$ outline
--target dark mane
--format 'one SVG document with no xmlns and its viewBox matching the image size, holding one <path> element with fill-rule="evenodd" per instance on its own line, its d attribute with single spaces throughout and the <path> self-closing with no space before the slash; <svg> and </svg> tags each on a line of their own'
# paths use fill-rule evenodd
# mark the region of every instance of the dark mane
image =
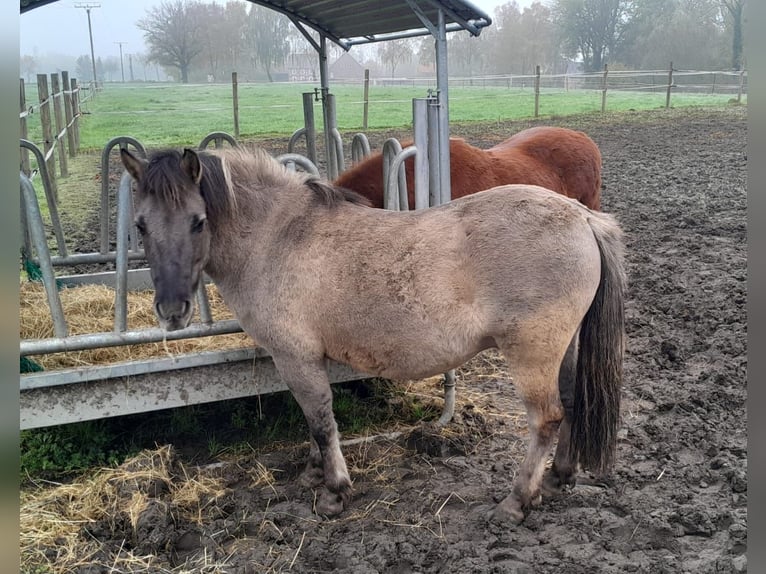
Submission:
<svg viewBox="0 0 766 574">
<path fill-rule="evenodd" d="M 363 196 L 351 190 L 333 185 L 314 176 L 289 171 L 264 150 L 258 149 L 248 150 L 233 149 L 223 151 L 197 152 L 202 168 L 202 175 L 199 188 L 206 205 L 207 215 L 211 221 L 221 220 L 236 210 L 237 195 L 250 186 L 278 187 L 291 183 L 305 186 L 310 190 L 314 204 L 333 208 L 343 203 L 349 203 L 371 206 L 371 202 Z M 189 177 L 181 167 L 182 152 L 172 149 L 156 151 L 150 156 L 144 177 L 144 188 L 172 206 L 178 206 L 183 200 L 182 194 L 190 183 Z M 260 201 L 271 201 L 271 194 L 258 194 Z"/>
<path fill-rule="evenodd" d="M 370 200 L 358 193 L 349 189 L 337 186 L 325 181 L 316 178 L 306 179 L 305 185 L 314 192 L 314 200 L 318 203 L 332 208 L 341 203 L 352 203 L 362 205 L 369 207 L 373 206 Z"/>
<path fill-rule="evenodd" d="M 221 157 L 216 155 L 200 152 L 199 157 L 202 167 L 202 179 L 200 183 L 200 191 L 206 204 L 208 217 L 213 221 L 217 221 L 221 216 L 230 214 L 236 204 L 232 181 L 224 162 Z"/>
<path fill-rule="evenodd" d="M 189 177 L 180 167 L 183 155 L 180 151 L 173 149 L 159 150 L 151 155 L 144 176 L 144 190 L 156 194 L 162 201 L 171 205 L 178 206 L 183 199 L 181 195 L 189 184 Z M 200 192 L 206 204 L 207 215 L 213 220 L 230 211 L 233 201 L 229 179 L 220 157 L 200 151 L 198 155 L 202 166 L 202 178 L 200 182 Z"/>
<path fill-rule="evenodd" d="M 163 202 L 173 205 L 178 205 L 181 200 L 179 193 L 188 183 L 188 178 L 179 168 L 182 156 L 177 150 L 170 149 L 154 152 L 150 157 L 143 176 L 143 186 L 146 192 L 155 193 Z"/>
</svg>

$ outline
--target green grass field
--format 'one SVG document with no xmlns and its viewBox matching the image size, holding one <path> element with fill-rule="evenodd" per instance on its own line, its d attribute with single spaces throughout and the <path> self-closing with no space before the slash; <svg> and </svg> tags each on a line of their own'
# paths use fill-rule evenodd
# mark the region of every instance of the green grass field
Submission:
<svg viewBox="0 0 766 574">
<path fill-rule="evenodd" d="M 207 134 L 213 131 L 234 132 L 232 89 L 230 84 L 191 85 L 169 84 L 110 84 L 82 106 L 81 149 L 100 149 L 113 137 L 127 135 L 136 138 L 148 147 L 195 145 Z M 288 135 L 303 126 L 302 92 L 313 92 L 315 84 L 239 84 L 240 137 L 245 139 L 262 136 Z M 534 94 L 532 88 L 478 87 L 450 87 L 450 121 L 456 123 L 530 118 L 534 116 Z M 412 98 L 426 96 L 426 87 L 391 87 L 369 86 L 369 130 L 411 126 L 412 116 Z M 601 111 L 601 92 L 596 90 L 556 90 L 541 91 L 539 111 L 541 117 L 562 116 Z M 362 130 L 363 122 L 363 86 L 337 85 L 332 87 L 336 100 L 338 128 L 342 131 Z M 608 91 L 606 110 L 613 111 L 664 108 L 665 90 L 654 92 Z M 727 94 L 672 94 L 672 107 L 727 105 L 732 95 Z M 29 138 L 38 144 L 42 139 L 38 115 L 33 115 L 29 122 Z M 317 128 L 321 129 L 321 104 L 315 101 L 314 112 Z M 36 101 L 36 90 L 31 85 L 27 90 L 27 102 Z"/>
</svg>

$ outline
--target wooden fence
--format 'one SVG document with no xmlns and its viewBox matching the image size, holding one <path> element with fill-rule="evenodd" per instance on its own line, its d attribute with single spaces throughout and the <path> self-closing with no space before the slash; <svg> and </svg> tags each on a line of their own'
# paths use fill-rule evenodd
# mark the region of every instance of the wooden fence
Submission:
<svg viewBox="0 0 766 574">
<path fill-rule="evenodd" d="M 37 74 L 37 103 L 28 103 L 26 96 L 26 88 L 24 80 L 20 79 L 20 139 L 29 139 L 30 123 L 35 116 L 39 117 L 41 137 L 41 141 L 35 142 L 43 147 L 45 160 L 53 189 L 56 198 L 56 165 L 58 156 L 58 173 L 63 177 L 68 176 L 68 159 L 76 156 L 79 149 L 79 120 L 81 116 L 81 105 L 94 94 L 94 90 L 90 89 L 87 96 L 82 96 L 82 89 L 75 78 L 70 78 L 67 70 L 60 73 L 50 74 L 50 83 L 46 74 Z M 32 170 L 29 151 L 21 147 L 20 170 L 29 176 Z"/>
</svg>

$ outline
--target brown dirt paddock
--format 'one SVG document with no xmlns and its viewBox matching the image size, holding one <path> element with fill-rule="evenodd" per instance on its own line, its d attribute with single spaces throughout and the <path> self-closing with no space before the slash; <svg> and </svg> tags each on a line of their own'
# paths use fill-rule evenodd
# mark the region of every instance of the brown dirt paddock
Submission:
<svg viewBox="0 0 766 574">
<path fill-rule="evenodd" d="M 493 353 L 480 355 L 458 373 L 459 408 L 454 422 L 441 432 L 420 428 L 344 446 L 355 490 L 350 510 L 330 521 L 310 513 L 314 493 L 300 488 L 295 480 L 308 449 L 307 444 L 282 446 L 197 469 L 172 448 L 160 447 L 107 472 L 94 473 L 68 486 L 22 493 L 22 542 L 25 564 L 45 564 L 55 572 L 254 572 L 425 573 L 447 572 L 570 573 L 667 572 L 712 573 L 745 572 L 747 567 L 746 306 L 746 108 L 654 111 L 551 119 L 537 123 L 582 129 L 600 145 L 604 165 L 603 210 L 616 214 L 625 229 L 630 286 L 627 313 L 628 343 L 618 460 L 609 481 L 580 485 L 556 498 L 548 499 L 517 528 L 487 523 L 486 513 L 507 494 L 525 447 L 526 433 L 514 393 Z M 534 122 L 504 122 L 479 126 L 453 126 L 452 133 L 485 148 Z M 439 395 L 437 380 L 420 383 L 419 391 Z M 284 152 L 285 140 L 264 142 L 271 151 Z M 370 139 L 377 148 L 382 135 Z"/>
</svg>

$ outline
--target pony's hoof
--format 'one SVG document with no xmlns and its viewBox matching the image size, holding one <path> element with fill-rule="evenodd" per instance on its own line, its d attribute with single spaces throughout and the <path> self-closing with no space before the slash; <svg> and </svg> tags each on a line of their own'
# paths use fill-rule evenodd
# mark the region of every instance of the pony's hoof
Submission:
<svg viewBox="0 0 766 574">
<path fill-rule="evenodd" d="M 488 520 L 491 522 L 502 524 L 518 525 L 522 523 L 526 515 L 518 501 L 509 497 L 502 501 L 489 513 Z"/>
<path fill-rule="evenodd" d="M 544 475 L 541 488 L 544 495 L 547 496 L 555 496 L 574 486 L 576 481 L 574 476 L 570 474 L 569 476 L 563 477 L 551 470 Z"/>
<path fill-rule="evenodd" d="M 322 468 L 308 464 L 306 468 L 299 477 L 300 484 L 307 488 L 311 488 L 311 489 L 319 487 L 324 482 L 324 474 Z"/>
<path fill-rule="evenodd" d="M 330 517 L 339 515 L 343 510 L 348 500 L 349 496 L 345 494 L 331 492 L 324 487 L 319 493 L 319 495 L 315 505 L 315 510 L 317 514 Z"/>
</svg>

